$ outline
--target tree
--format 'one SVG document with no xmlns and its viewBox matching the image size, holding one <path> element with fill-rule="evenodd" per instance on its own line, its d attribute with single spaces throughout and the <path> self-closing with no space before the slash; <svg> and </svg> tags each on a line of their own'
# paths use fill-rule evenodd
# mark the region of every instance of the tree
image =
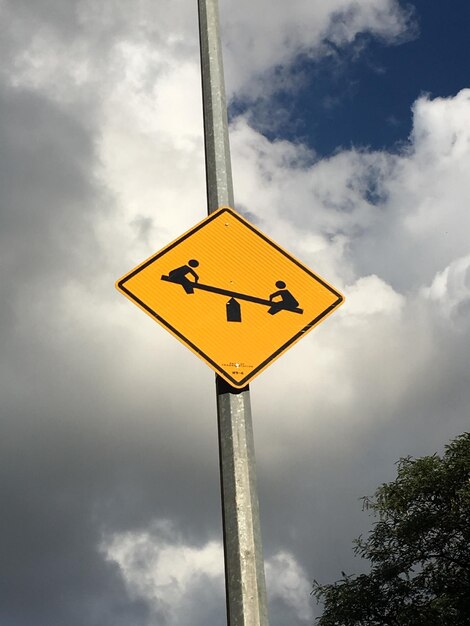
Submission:
<svg viewBox="0 0 470 626">
<path fill-rule="evenodd" d="M 381 485 L 372 498 L 363 498 L 364 508 L 370 510 L 377 520 L 366 538 L 360 537 L 355 541 L 354 553 L 370 561 L 370 574 L 348 576 L 342 572 L 342 578 L 335 583 L 322 585 L 314 581 L 313 595 L 325 605 L 323 615 L 317 619 L 318 626 L 451 626 L 470 625 L 470 433 L 464 433 L 448 445 L 443 456 L 434 455 L 415 459 L 409 457 L 399 460 L 396 481 Z"/>
</svg>

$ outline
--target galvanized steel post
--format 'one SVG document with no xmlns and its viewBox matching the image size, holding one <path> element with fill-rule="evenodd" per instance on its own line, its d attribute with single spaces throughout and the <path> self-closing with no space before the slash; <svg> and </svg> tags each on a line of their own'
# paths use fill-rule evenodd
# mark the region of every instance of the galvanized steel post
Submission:
<svg viewBox="0 0 470 626">
<path fill-rule="evenodd" d="M 228 626 L 268 626 L 266 591 L 259 516 L 251 409 L 249 388 L 235 389 L 218 376 L 216 382 L 224 543 Z M 234 204 L 225 92 L 217 0 L 198 0 L 203 103 L 208 214 L 220 207 Z"/>
</svg>

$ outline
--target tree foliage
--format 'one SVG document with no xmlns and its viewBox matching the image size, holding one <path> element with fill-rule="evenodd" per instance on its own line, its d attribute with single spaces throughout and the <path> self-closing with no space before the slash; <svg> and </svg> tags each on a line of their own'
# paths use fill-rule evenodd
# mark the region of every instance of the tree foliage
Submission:
<svg viewBox="0 0 470 626">
<path fill-rule="evenodd" d="M 470 433 L 465 433 L 448 445 L 443 456 L 434 455 L 416 459 L 408 458 L 399 460 L 396 480 L 379 487 L 372 498 L 364 498 L 364 507 L 372 512 L 377 520 L 366 538 L 360 537 L 355 542 L 355 553 L 370 562 L 370 574 L 348 576 L 343 573 L 342 578 L 333 584 L 321 585 L 315 580 L 313 593 L 324 605 L 323 616 L 317 619 L 318 626 L 449 626 L 470 625 Z"/>
</svg>

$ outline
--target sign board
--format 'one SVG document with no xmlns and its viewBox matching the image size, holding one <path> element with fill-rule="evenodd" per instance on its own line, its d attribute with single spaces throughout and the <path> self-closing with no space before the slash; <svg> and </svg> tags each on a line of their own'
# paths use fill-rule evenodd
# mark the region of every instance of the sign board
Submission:
<svg viewBox="0 0 470 626">
<path fill-rule="evenodd" d="M 345 300 L 338 291 L 271 240 L 231 208 L 225 207 L 215 212 L 117 281 L 116 288 L 169 331 L 195 353 L 232 386 L 240 388 L 245 386 L 270 364 L 339 306 Z"/>
</svg>

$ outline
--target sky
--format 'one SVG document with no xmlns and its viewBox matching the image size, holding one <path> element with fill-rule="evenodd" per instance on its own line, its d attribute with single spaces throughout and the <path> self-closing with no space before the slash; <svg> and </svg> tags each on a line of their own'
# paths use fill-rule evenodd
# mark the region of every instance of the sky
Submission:
<svg viewBox="0 0 470 626">
<path fill-rule="evenodd" d="M 225 623 L 225 607 L 214 378 L 212 370 L 114 289 L 115 280 L 205 217 L 206 206 L 196 2 L 161 0 L 0 0 L 0 263 L 3 294 L 0 311 L 0 529 L 0 626 L 213 626 Z M 260 507 L 271 626 L 306 626 L 322 612 L 310 595 L 313 578 L 323 583 L 367 568 L 353 556 L 352 541 L 372 524 L 359 499 L 395 476 L 397 458 L 441 452 L 449 441 L 468 429 L 470 321 L 470 188 L 470 79 L 467 60 L 470 8 L 463 0 L 445 6 L 435 0 L 292 0 L 288 3 L 220 0 L 236 208 L 246 214 L 264 232 L 346 295 L 346 304 L 266 370 L 251 385 Z"/>
</svg>

